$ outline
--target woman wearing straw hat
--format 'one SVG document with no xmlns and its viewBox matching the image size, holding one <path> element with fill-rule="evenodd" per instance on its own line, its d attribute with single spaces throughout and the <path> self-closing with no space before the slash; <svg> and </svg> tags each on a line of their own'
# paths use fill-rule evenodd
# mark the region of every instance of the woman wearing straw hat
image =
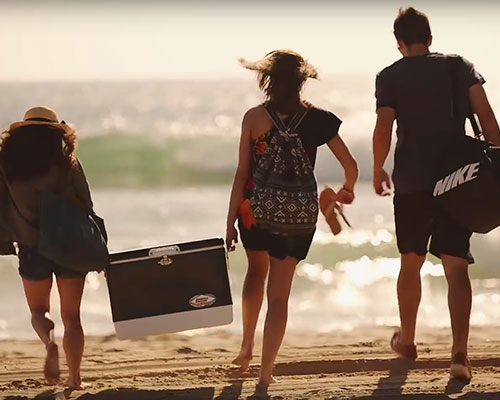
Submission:
<svg viewBox="0 0 500 400">
<path fill-rule="evenodd" d="M 88 184 L 81 166 L 74 154 L 76 136 L 74 130 L 64 122 L 60 122 L 56 112 L 46 107 L 36 107 L 27 111 L 22 121 L 13 123 L 0 137 L 0 255 L 16 254 L 14 243 L 18 246 L 19 269 L 31 315 L 32 326 L 46 348 L 46 359 L 44 369 L 45 378 L 49 384 L 59 383 L 60 374 L 58 356 L 58 347 L 54 340 L 54 324 L 49 315 L 50 307 L 50 293 L 52 285 L 52 274 L 56 276 L 61 305 L 61 315 L 64 326 L 63 344 L 69 370 L 68 386 L 72 389 L 81 389 L 80 367 L 84 345 L 84 335 L 80 321 L 80 306 L 85 280 L 85 274 L 66 269 L 41 256 L 37 250 L 39 226 L 41 193 L 47 190 L 58 190 L 62 196 L 75 199 L 85 208 L 92 209 L 92 203 Z M 61 176 L 69 177 L 66 184 L 61 187 Z"/>
<path fill-rule="evenodd" d="M 229 249 L 233 248 L 238 236 L 234 223 L 238 220 L 240 235 L 248 258 L 248 269 L 242 294 L 243 336 L 240 353 L 233 362 L 243 369 L 247 368 L 252 358 L 255 329 L 263 299 L 266 277 L 268 277 L 267 290 L 268 308 L 265 323 L 259 384 L 266 386 L 273 382 L 272 368 L 285 332 L 287 317 L 288 300 L 295 268 L 298 262 L 306 257 L 313 238 L 318 208 L 317 188 L 313 170 L 318 146 L 326 143 L 345 171 L 345 182 L 339 192 L 326 200 L 331 203 L 340 202 L 350 204 L 354 198 L 353 193 L 358 174 L 357 164 L 337 132 L 341 122 L 333 113 L 320 109 L 301 99 L 301 89 L 307 78 L 317 78 L 317 71 L 297 53 L 289 50 L 279 50 L 270 53 L 257 62 L 240 61 L 245 68 L 257 71 L 259 86 L 264 92 L 266 99 L 264 103 L 248 110 L 243 118 L 238 165 L 234 180 L 228 213 L 226 243 Z M 327 220 L 334 231 L 337 223 L 332 204 Z"/>
</svg>

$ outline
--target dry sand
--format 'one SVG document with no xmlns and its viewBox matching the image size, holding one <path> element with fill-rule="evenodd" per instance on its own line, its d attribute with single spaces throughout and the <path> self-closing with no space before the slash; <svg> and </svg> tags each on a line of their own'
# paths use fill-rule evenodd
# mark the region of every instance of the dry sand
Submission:
<svg viewBox="0 0 500 400">
<path fill-rule="evenodd" d="M 469 384 L 448 380 L 450 334 L 448 329 L 418 331 L 419 359 L 413 363 L 395 359 L 388 346 L 388 339 L 393 331 L 389 328 L 324 334 L 289 332 L 277 360 L 275 374 L 279 382 L 270 386 L 267 392 L 256 390 L 259 355 L 256 350 L 254 362 L 246 373 L 242 374 L 229 363 L 238 349 L 240 337 L 223 330 L 207 330 L 201 335 L 190 336 L 181 334 L 160 336 L 134 341 L 119 341 L 113 336 L 87 338 L 83 366 L 83 379 L 90 386 L 82 391 L 62 393 L 64 387 L 46 387 L 42 376 L 43 346 L 37 341 L 0 341 L 0 399 L 44 399 L 65 398 L 87 400 L 238 399 L 425 399 L 500 400 L 500 334 L 498 328 L 472 328 L 470 353 L 474 376 Z M 63 362 L 63 377 L 68 373 Z M 260 351 L 260 340 L 255 347 Z"/>
</svg>

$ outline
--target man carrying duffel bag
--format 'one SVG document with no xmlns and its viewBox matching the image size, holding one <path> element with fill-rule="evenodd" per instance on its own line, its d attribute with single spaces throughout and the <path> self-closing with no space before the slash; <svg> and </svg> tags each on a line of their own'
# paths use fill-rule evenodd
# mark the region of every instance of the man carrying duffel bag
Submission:
<svg viewBox="0 0 500 400">
<path fill-rule="evenodd" d="M 486 82 L 468 61 L 459 56 L 448 56 L 428 51 L 433 40 L 427 16 L 413 8 L 401 9 L 394 23 L 394 32 L 402 58 L 380 72 L 376 80 L 377 118 L 373 139 L 374 165 L 373 183 L 377 194 L 384 195 L 390 186 L 390 179 L 383 167 L 390 149 L 393 123 L 397 120 L 397 138 L 393 176 L 395 193 L 394 204 L 397 243 L 401 256 L 401 267 L 397 287 L 401 326 L 391 339 L 391 347 L 400 357 L 416 359 L 415 330 L 417 313 L 421 295 L 420 269 L 424 263 L 430 238 L 429 252 L 441 258 L 448 284 L 448 297 L 453 337 L 450 373 L 453 378 L 471 379 L 471 369 L 467 354 L 467 347 L 472 296 L 468 268 L 473 259 L 469 251 L 469 243 L 472 231 L 450 215 L 434 196 L 434 190 L 438 181 L 446 176 L 439 176 L 446 166 L 448 156 L 465 141 L 465 121 L 470 109 L 478 116 L 486 140 L 500 146 L 500 130 L 482 85 Z M 477 171 L 469 166 L 458 178 L 453 177 L 450 185 L 474 178 Z M 445 190 L 449 183 L 440 182 Z"/>
</svg>

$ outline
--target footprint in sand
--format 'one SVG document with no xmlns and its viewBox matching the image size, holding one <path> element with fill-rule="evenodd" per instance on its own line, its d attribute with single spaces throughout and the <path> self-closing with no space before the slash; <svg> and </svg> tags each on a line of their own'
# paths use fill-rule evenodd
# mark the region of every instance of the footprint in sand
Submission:
<svg viewBox="0 0 500 400">
<path fill-rule="evenodd" d="M 180 347 L 182 348 L 178 348 L 177 351 L 180 354 L 199 354 L 199 352 L 189 347 Z"/>
</svg>

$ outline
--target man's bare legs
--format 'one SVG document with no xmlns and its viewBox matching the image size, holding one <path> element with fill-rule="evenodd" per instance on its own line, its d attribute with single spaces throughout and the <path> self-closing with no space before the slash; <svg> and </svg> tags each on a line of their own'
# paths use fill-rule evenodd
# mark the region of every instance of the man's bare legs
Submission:
<svg viewBox="0 0 500 400">
<path fill-rule="evenodd" d="M 232 362 L 232 363 L 240 366 L 242 370 L 247 369 L 249 364 L 252 359 L 256 326 L 263 301 L 265 282 L 269 268 L 269 254 L 265 251 L 246 250 L 248 261 L 248 268 L 243 287 L 242 304 L 243 336 L 240 353 Z"/>
<path fill-rule="evenodd" d="M 287 322 L 288 310 L 288 301 L 294 274 L 297 263 L 297 259 L 290 257 L 286 257 L 283 261 L 270 256 L 270 269 L 267 290 L 268 307 L 264 330 L 261 367 L 259 381 L 260 384 L 267 385 L 275 381 L 272 374 L 273 365 L 284 336 Z"/>
<path fill-rule="evenodd" d="M 399 339 L 401 345 L 413 345 L 415 341 L 416 322 L 418 309 L 421 298 L 421 283 L 420 270 L 425 260 L 425 256 L 420 256 L 415 253 L 401 254 L 401 268 L 398 279 L 397 285 L 397 289 L 401 327 L 401 335 Z"/>
<path fill-rule="evenodd" d="M 80 307 L 85 281 L 85 277 L 80 278 L 57 278 L 57 282 L 61 304 L 61 315 L 64 326 L 63 348 L 65 352 L 69 370 L 68 385 L 70 389 L 77 390 L 81 388 L 81 380 L 80 369 L 84 346 L 84 335 L 80 319 Z"/>
<path fill-rule="evenodd" d="M 468 339 L 472 297 L 471 285 L 468 273 L 468 260 L 461 258 L 442 254 L 441 258 L 448 285 L 448 303 L 450 314 L 453 339 L 452 351 L 452 357 L 458 353 L 462 353 L 467 356 Z M 402 345 L 412 345 L 415 341 L 415 328 L 418 308 L 421 296 L 421 288 L 420 269 L 425 260 L 425 256 L 419 256 L 413 253 L 401 255 L 402 266 L 398 280 L 398 296 L 401 324 L 401 334 L 399 340 Z"/>
<path fill-rule="evenodd" d="M 448 255 L 442 255 L 441 257 L 448 285 L 448 303 L 450 314 L 453 339 L 452 356 L 460 352 L 467 356 L 468 341 L 470 317 L 472 301 L 472 293 L 470 279 L 468 273 L 468 261 L 462 258 Z"/>
<path fill-rule="evenodd" d="M 31 280 L 23 278 L 23 284 L 26 297 L 31 314 L 31 322 L 34 329 L 37 334 L 46 347 L 46 358 L 44 368 L 44 374 L 45 378 L 49 384 L 55 384 L 59 383 L 60 373 L 58 355 L 58 348 L 53 339 L 54 324 L 49 315 L 50 307 L 50 293 L 52 285 L 52 278 L 40 280 Z"/>
</svg>

